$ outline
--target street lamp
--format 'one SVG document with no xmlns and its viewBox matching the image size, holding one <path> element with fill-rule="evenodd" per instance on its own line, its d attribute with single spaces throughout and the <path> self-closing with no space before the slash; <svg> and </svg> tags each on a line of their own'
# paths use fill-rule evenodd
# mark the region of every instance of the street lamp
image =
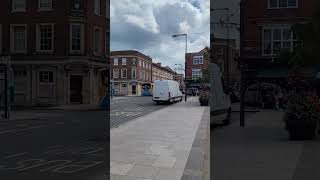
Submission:
<svg viewBox="0 0 320 180">
<path fill-rule="evenodd" d="M 185 34 L 175 34 L 171 36 L 174 38 L 181 36 L 185 36 L 185 56 L 186 58 L 187 50 L 187 44 L 188 36 L 185 32 Z M 185 82 L 184 92 L 186 93 L 186 81 Z M 185 102 L 187 97 L 185 93 Z M 185 68 L 186 66 L 186 59 L 185 61 Z M 186 77 L 185 79 L 186 80 Z"/>
<path fill-rule="evenodd" d="M 230 36 L 229 38 L 230 34 L 229 32 L 230 26 L 230 15 L 229 8 L 214 8 L 216 9 L 211 9 L 211 11 L 227 11 L 227 60 L 226 65 L 227 63 L 226 67 L 227 65 L 227 73 L 226 71 L 227 77 L 226 76 L 227 81 L 227 87 L 229 87 L 229 42 Z"/>
</svg>

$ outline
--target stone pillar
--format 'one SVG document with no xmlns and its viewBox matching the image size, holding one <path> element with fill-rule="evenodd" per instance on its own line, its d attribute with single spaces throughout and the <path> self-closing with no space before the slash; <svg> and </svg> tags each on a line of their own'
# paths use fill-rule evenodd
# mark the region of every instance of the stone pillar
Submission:
<svg viewBox="0 0 320 180">
<path fill-rule="evenodd" d="M 31 68 L 31 104 L 32 106 L 36 105 L 38 100 L 37 101 L 38 95 L 38 86 L 39 82 L 38 81 L 38 77 L 37 72 L 38 74 L 38 67 L 37 69 L 35 65 L 32 65 Z"/>
<path fill-rule="evenodd" d="M 63 66 L 62 65 L 58 65 L 57 67 L 56 74 L 56 104 L 61 105 L 65 104 L 64 103 L 64 97 L 65 95 L 64 90 L 65 90 L 64 86 L 64 82 L 65 78 Z"/>
</svg>

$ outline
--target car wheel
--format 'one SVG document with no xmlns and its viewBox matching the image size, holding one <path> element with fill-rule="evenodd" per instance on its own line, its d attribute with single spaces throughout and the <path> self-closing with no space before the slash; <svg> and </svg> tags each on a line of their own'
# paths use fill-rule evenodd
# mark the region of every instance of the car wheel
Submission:
<svg viewBox="0 0 320 180">
<path fill-rule="evenodd" d="M 231 121 L 231 115 L 232 111 L 231 108 L 229 108 L 226 119 L 223 121 L 224 126 L 225 125 L 229 125 Z"/>
</svg>

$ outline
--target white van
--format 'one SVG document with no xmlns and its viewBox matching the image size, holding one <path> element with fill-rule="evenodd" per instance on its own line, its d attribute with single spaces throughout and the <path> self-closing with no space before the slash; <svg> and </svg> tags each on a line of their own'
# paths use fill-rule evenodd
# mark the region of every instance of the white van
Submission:
<svg viewBox="0 0 320 180">
<path fill-rule="evenodd" d="M 222 123 L 225 124 L 229 124 L 231 119 L 231 112 L 232 114 L 231 103 L 229 93 L 229 91 L 225 85 L 222 74 L 221 70 L 217 64 L 211 63 L 209 64 L 210 80 L 210 124 L 218 124 Z"/>
<path fill-rule="evenodd" d="M 157 103 L 158 104 L 161 102 L 166 102 L 173 103 L 176 101 L 182 101 L 183 97 L 182 93 L 179 88 L 179 84 L 177 81 L 167 80 L 156 80 L 154 81 L 153 96 L 153 101 Z"/>
</svg>

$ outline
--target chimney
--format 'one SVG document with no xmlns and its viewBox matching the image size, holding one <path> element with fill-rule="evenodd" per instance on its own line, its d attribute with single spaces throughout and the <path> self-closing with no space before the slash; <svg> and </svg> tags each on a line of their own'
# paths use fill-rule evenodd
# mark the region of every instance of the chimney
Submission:
<svg viewBox="0 0 320 180">
<path fill-rule="evenodd" d="M 161 66 L 161 63 L 157 63 L 158 66 Z"/>
</svg>

